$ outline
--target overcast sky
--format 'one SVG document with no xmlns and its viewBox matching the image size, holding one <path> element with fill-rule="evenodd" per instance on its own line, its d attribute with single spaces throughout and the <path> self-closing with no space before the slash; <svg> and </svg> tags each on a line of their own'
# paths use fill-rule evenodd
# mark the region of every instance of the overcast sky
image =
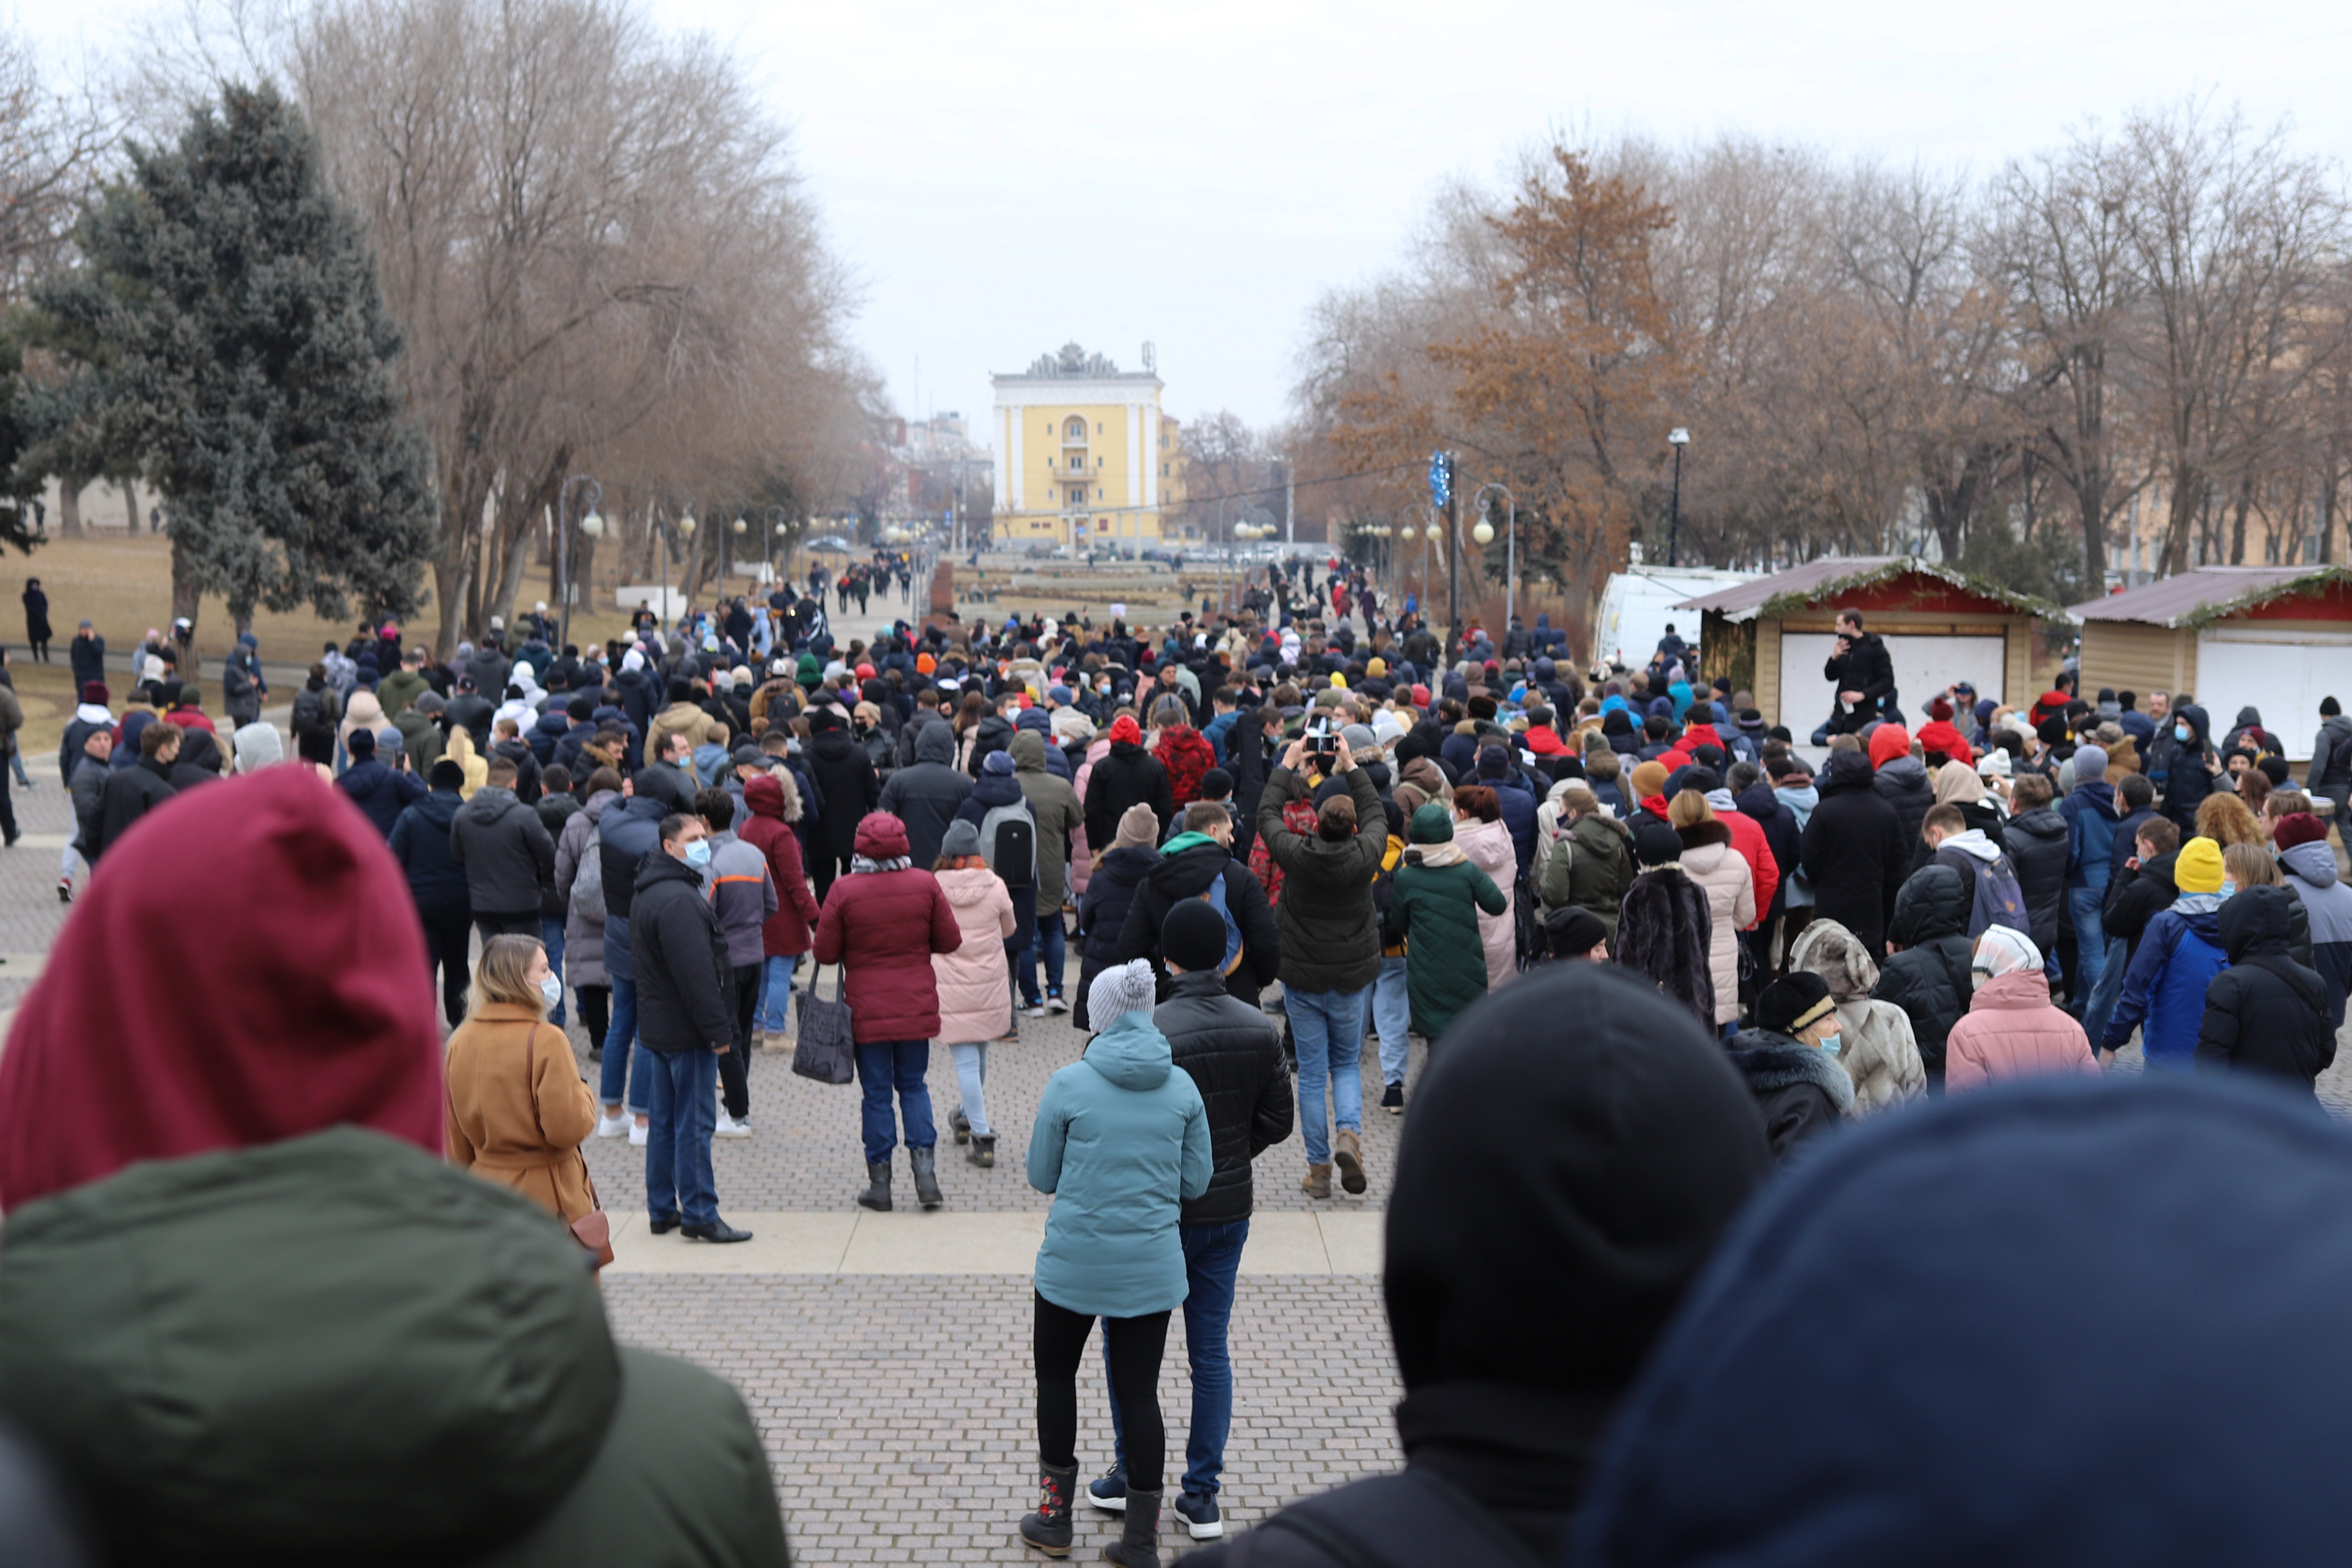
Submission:
<svg viewBox="0 0 2352 1568">
<path fill-rule="evenodd" d="M 1321 290 L 1364 279 L 1391 262 L 1446 179 L 1493 180 L 1517 149 L 1560 132 L 1700 140 L 1725 127 L 1878 156 L 1986 169 L 2140 103 L 2197 93 L 2242 103 L 2258 123 L 2290 119 L 2305 151 L 2352 154 L 2352 5 L 2296 0 L 2261 7 L 2161 0 L 1984 0 L 1962 8 L 1820 0 L 1682 4 L 1210 0 L 1150 5 L 646 0 L 671 25 L 703 28 L 737 49 L 795 130 L 799 158 L 834 246 L 865 283 L 857 334 L 903 412 L 986 412 L 989 372 L 1015 370 L 1071 338 L 1134 369 L 1144 340 L 1156 342 L 1168 409 L 1187 419 L 1225 406 L 1259 424 L 1284 416 L 1305 314 Z M 77 0 L 18 10 L 19 25 L 58 49 L 112 37 L 155 0 Z"/>
</svg>

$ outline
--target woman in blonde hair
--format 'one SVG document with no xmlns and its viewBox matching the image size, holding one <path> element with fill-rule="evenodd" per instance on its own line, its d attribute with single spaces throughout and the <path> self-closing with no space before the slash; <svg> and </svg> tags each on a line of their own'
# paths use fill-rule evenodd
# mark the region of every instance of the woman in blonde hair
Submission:
<svg viewBox="0 0 2352 1568">
<path fill-rule="evenodd" d="M 445 1151 L 449 1163 L 513 1189 L 568 1223 L 598 1206 L 580 1146 L 597 1121 L 594 1097 L 580 1076 L 565 1034 L 544 1020 L 561 990 L 539 940 L 509 933 L 490 938 L 477 963 L 466 1021 L 450 1037 L 445 1067 Z"/>
<path fill-rule="evenodd" d="M 454 725 L 449 731 L 444 756 L 458 763 L 464 773 L 464 782 L 460 789 L 461 799 L 468 800 L 487 783 L 488 759 L 482 755 L 468 730 L 464 725 Z"/>
</svg>

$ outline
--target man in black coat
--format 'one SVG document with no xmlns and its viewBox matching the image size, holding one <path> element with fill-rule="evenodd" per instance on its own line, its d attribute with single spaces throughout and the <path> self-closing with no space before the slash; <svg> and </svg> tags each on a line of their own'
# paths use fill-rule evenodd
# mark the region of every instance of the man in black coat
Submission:
<svg viewBox="0 0 2352 1568">
<path fill-rule="evenodd" d="M 1895 686 L 1890 657 L 1881 638 L 1864 630 L 1862 613 L 1850 609 L 1840 612 L 1837 620 L 1837 641 L 1824 668 L 1824 679 L 1832 682 L 1835 694 L 1832 717 L 1815 737 L 1815 744 L 1824 743 L 1826 735 L 1854 732 L 1883 715 L 1882 710 L 1895 695 Z"/>
<path fill-rule="evenodd" d="M 485 784 L 456 812 L 448 830 L 452 858 L 465 873 L 473 921 L 484 942 L 500 933 L 538 937 L 542 907 L 553 887 L 555 851 L 554 841 L 534 808 L 521 801 L 515 792 L 517 771 L 513 760 L 499 754 L 489 759 Z"/>
<path fill-rule="evenodd" d="M 1202 1197 L 1183 1203 L 1179 1227 L 1189 1283 L 1183 1310 L 1193 1405 L 1181 1495 L 1173 1507 L 1195 1538 L 1222 1528 L 1217 1499 L 1233 1405 L 1233 1371 L 1226 1342 L 1238 1268 L 1254 1205 L 1251 1163 L 1261 1152 L 1289 1138 L 1293 1124 L 1291 1086 L 1278 1030 L 1264 1012 L 1228 994 L 1220 973 L 1225 943 L 1223 922 L 1212 906 L 1195 898 L 1177 904 L 1162 926 L 1160 946 L 1173 981 L 1173 994 L 1155 1010 L 1152 1020 L 1170 1042 L 1175 1065 L 1192 1077 L 1207 1110 L 1213 1163 L 1210 1185 Z M 1123 1430 L 1114 1411 L 1115 1461 L 1111 1472 L 1090 1485 L 1088 1500 L 1110 1512 L 1125 1507 Z"/>
<path fill-rule="evenodd" d="M 1801 844 L 1800 861 L 1816 893 L 1815 919 L 1837 921 L 1847 927 L 1875 958 L 1883 952 L 1886 925 L 1910 861 L 1910 847 L 1904 839 L 1895 808 L 1876 792 L 1869 762 L 1859 751 L 1833 750 L 1818 779 L 1820 800 L 1806 825 Z"/>
<path fill-rule="evenodd" d="M 2031 928 L 2027 933 L 2044 954 L 2054 953 L 2065 911 L 2065 883 L 2070 850 L 2068 824 L 2052 804 L 2053 793 L 2049 780 L 2030 773 L 2016 779 L 2012 794 L 2012 814 L 2004 827 L 2003 843 L 2023 898 Z"/>
<path fill-rule="evenodd" d="M 851 735 L 847 720 L 837 706 L 820 703 L 810 713 L 812 737 L 803 753 L 824 803 L 806 836 L 810 873 L 816 896 L 821 903 L 835 878 L 846 872 L 858 824 L 877 806 L 882 783 L 868 755 Z"/>
<path fill-rule="evenodd" d="M 180 749 L 183 732 L 179 727 L 165 721 L 150 724 L 140 735 L 140 760 L 132 766 L 114 771 L 108 779 L 100 805 L 98 838 L 84 844 L 84 858 L 94 868 L 104 850 L 113 845 L 140 818 L 175 793 L 168 778 Z"/>
<path fill-rule="evenodd" d="M 1160 836 L 1164 837 L 1174 815 L 1172 790 L 1163 764 L 1142 747 L 1140 728 L 1132 716 L 1122 715 L 1110 725 L 1108 751 L 1092 767 L 1086 796 L 1086 824 L 1088 845 L 1108 844 L 1116 837 L 1118 821 L 1129 806 L 1139 803 L 1150 805 L 1160 825 Z"/>
<path fill-rule="evenodd" d="M 1890 932 L 1891 955 L 1885 962 L 1872 998 L 1898 1005 L 1907 1015 L 1930 1084 L 1941 1086 L 1948 1038 L 1951 1026 L 1968 1013 L 1973 994 L 1972 943 L 1967 932 L 1975 892 L 1969 876 L 1950 866 L 1934 862 L 1909 876 L 1898 893 Z"/>
<path fill-rule="evenodd" d="M 950 725 L 935 718 L 913 726 L 912 765 L 900 766 L 881 786 L 877 809 L 898 816 L 906 826 L 911 860 L 918 868 L 929 869 L 939 856 L 940 840 L 973 786 L 973 781 L 953 764 L 957 741 Z"/>
<path fill-rule="evenodd" d="M 659 847 L 636 870 L 630 916 L 630 939 L 635 975 L 638 1037 L 643 1045 L 650 1117 L 646 1144 L 646 1188 L 652 1231 L 657 1235 L 677 1227 L 688 1237 L 722 1243 L 747 1240 L 751 1233 L 730 1226 L 718 1213 L 711 1158 L 718 1056 L 733 1048 L 732 969 L 715 910 L 702 893 L 702 869 L 709 863 L 708 830 L 700 816 L 673 814 L 659 823 Z"/>
<path fill-rule="evenodd" d="M 2320 974 L 2289 956 L 2289 932 L 2295 896 L 2282 887 L 2256 886 L 2241 889 L 2221 906 L 2218 931 L 2231 966 L 2209 983 L 2195 1057 L 2198 1070 L 2242 1070 L 2269 1075 L 2315 1097 L 2315 1079 L 2333 1063 L 2336 1043 L 2328 1018 L 2328 994 Z"/>
</svg>

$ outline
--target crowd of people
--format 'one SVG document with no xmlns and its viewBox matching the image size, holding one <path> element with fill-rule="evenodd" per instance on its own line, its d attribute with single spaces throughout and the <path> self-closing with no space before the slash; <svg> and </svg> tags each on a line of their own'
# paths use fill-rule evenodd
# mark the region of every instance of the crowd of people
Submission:
<svg viewBox="0 0 2352 1568">
<path fill-rule="evenodd" d="M 154 1487 L 122 1459 L 168 1438 L 43 1409 L 110 1390 L 126 1373 L 42 1336 L 93 1305 L 39 1268 L 44 1252 L 103 1240 L 179 1273 L 197 1321 L 234 1294 L 206 1226 L 267 1237 L 335 1233 L 430 1152 L 560 1220 L 531 1258 L 610 1258 L 585 1141 L 643 1146 L 650 1229 L 714 1245 L 749 1239 L 720 1215 L 712 1140 L 754 1136 L 753 1063 L 825 1034 L 793 1013 L 845 1005 L 865 1180 L 844 1201 L 890 1211 L 901 1145 L 915 1204 L 939 1209 L 941 1131 L 982 1172 L 999 1163 L 987 1065 L 1029 1019 L 1066 1013 L 1090 1037 L 1035 1106 L 1021 1175 L 1052 1198 L 1032 1302 L 1040 1503 L 1016 1531 L 1050 1557 L 1071 1551 L 1080 1506 L 1119 1516 L 1108 1561 L 1156 1564 L 1163 1514 L 1217 1564 L 1554 1560 L 1573 1529 L 1580 1561 L 1668 1561 L 1704 1532 L 1631 1500 L 1698 1485 L 1675 1464 L 1732 1440 L 1645 1394 L 1608 1452 L 1603 1429 L 1636 1388 L 1693 1381 L 1741 1421 L 1760 1384 L 1708 1376 L 1687 1331 L 1650 1351 L 1711 1255 L 1728 1271 L 1842 1190 L 1774 1167 L 1946 1165 L 1899 1131 L 1930 1119 L 2031 1165 L 2068 1157 L 2026 1104 L 2154 1140 L 2203 1102 L 2169 1092 L 2118 1110 L 2064 1083 L 1938 1107 L 2008 1079 L 2098 1078 L 2137 1035 L 2146 1066 L 2315 1092 L 2352 986 L 2352 905 L 2316 796 L 2344 805 L 2352 734 L 2331 699 L 2304 790 L 2251 710 L 2218 744 L 2189 699 L 2053 689 L 2021 708 L 1946 690 L 1915 732 L 1897 717 L 1861 613 L 1844 613 L 1819 766 L 1671 634 L 1646 668 L 1579 669 L 1549 620 L 1445 637 L 1344 562 L 1288 561 L 1229 612 L 1184 613 L 1156 632 L 1072 612 L 833 638 L 823 578 L 583 647 L 562 643 L 542 607 L 445 658 L 381 625 L 323 654 L 292 703 L 292 765 L 256 708 L 225 755 L 191 684 L 123 714 L 92 679 L 59 753 L 93 878 L 0 1063 L 0 1111 L 79 1092 L 95 1103 L 7 1153 L 0 1321 L 28 1322 L 0 1401 L 77 1489 Z M 1403 1383 L 1404 1472 L 1298 1503 L 1229 1542 L 1219 1501 L 1235 1394 L 1228 1337 L 1261 1155 L 1299 1133 L 1293 1171 L 1310 1205 L 1364 1191 L 1367 1047 L 1385 1113 L 1408 1119 L 1387 1215 L 1386 1297 Z M 656 1409 L 612 1393 L 614 1355 L 555 1289 L 541 1310 L 550 1394 L 530 1415 L 466 1428 L 436 1462 L 455 1468 L 492 1436 L 579 1478 L 630 1429 L 701 1410 L 709 1427 L 635 1485 L 708 1503 L 746 1561 L 782 1561 L 782 1532 L 740 1402 L 671 1370 Z M 258 899 L 277 875 L 290 952 L 361 941 L 383 962 L 339 969 L 319 1008 L 242 1017 L 222 1048 L 234 1081 L 181 1063 L 133 1015 L 168 994 L 192 1038 L 274 959 L 255 950 L 190 994 L 182 978 L 77 1014 L 68 980 L 233 853 Z M 459 1310 L 482 1265 L 440 1282 L 423 1196 L 382 1258 L 339 1276 L 334 1250 L 272 1284 L 249 1351 L 331 1289 L 373 1289 L 381 1314 Z M 1081 1483 L 1076 1384 L 1097 1319 L 1116 1446 L 1106 1474 Z M 1157 1386 L 1171 1315 L 1182 1311 L 1192 1398 L 1181 1472 L 1172 1475 Z M 545 1470 L 504 1539 L 576 1540 L 589 1510 Z M 463 1498 L 395 1525 L 416 1555 L 478 1522 Z M 293 1418 L 337 1385 L 298 1360 L 264 1418 Z M 231 1551 L 295 1516 L 229 1513 L 204 1540 Z M 344 1421 L 330 1450 L 378 1463 L 396 1436 Z M 513 1228 L 510 1210 L 440 1196 L 448 1227 Z M 2281 1114 L 2233 1082 L 2215 1102 L 2256 1131 Z M 955 1111 L 935 1113 L 929 1071 L 939 1044 L 954 1068 Z M 1843 1198 L 1868 1246 L 1897 1222 L 1865 1197 Z M 120 1551 L 146 1552 L 157 1525 L 105 1521 Z M 1759 1310 L 1716 1285 L 1693 1313 Z M 565 1023 L 580 1024 L 597 1082 L 581 1080 Z M 358 1530 L 322 1503 L 299 1529 Z M 264 1463 L 272 1430 L 219 1462 Z M 527 1323 L 483 1329 L 505 1355 Z M 324 1202 L 289 1230 L 293 1191 Z M 1953 1210 L 1961 1249 L 1983 1221 Z"/>
</svg>

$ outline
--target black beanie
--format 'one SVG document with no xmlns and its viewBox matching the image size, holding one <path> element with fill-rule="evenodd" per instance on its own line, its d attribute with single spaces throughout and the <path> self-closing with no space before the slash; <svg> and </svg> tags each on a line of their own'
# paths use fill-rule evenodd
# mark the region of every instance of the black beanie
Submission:
<svg viewBox="0 0 2352 1568">
<path fill-rule="evenodd" d="M 462 789 L 465 780 L 463 765 L 454 759 L 443 758 L 433 764 L 429 775 L 429 785 L 434 790 L 455 791 Z"/>
<path fill-rule="evenodd" d="M 1227 936 L 1223 918 L 1213 906 L 1198 897 L 1178 900 L 1163 922 L 1161 933 L 1162 954 L 1166 962 L 1188 972 L 1216 972 L 1222 970 Z"/>
<path fill-rule="evenodd" d="M 1756 1002 L 1756 1018 L 1761 1028 L 1789 1035 L 1818 1018 L 1832 1004 L 1828 985 L 1820 975 L 1799 969 L 1766 987 Z"/>
</svg>

